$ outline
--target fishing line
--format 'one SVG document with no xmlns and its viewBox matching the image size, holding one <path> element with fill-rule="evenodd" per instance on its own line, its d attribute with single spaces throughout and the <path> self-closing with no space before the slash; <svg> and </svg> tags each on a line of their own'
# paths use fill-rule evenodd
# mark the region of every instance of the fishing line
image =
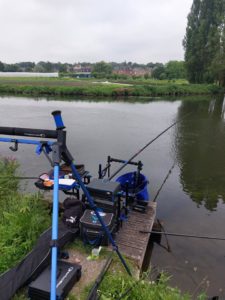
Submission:
<svg viewBox="0 0 225 300">
<path fill-rule="evenodd" d="M 154 138 L 151 140 L 143 147 L 137 152 L 127 161 L 112 174 L 108 179 L 109 180 L 110 180 L 114 177 L 127 165 L 136 157 L 149 146 L 161 136 L 174 126 L 179 123 L 183 121 L 190 113 L 187 113 L 183 118 L 175 122 L 165 129 Z"/>
<path fill-rule="evenodd" d="M 171 236 L 182 237 L 192 238 L 201 239 L 214 240 L 225 241 L 225 238 L 220 237 L 206 236 L 196 235 L 186 234 L 178 233 L 168 232 L 152 231 L 142 231 L 142 230 L 138 232 L 146 234 L 152 233 L 155 234 L 162 234 Z"/>
<path fill-rule="evenodd" d="M 175 166 L 176 163 L 175 160 L 172 166 L 166 176 L 160 187 L 157 192 L 153 200 L 153 202 L 156 202 L 156 200 L 160 193 L 164 185 L 172 172 L 172 171 Z"/>
</svg>

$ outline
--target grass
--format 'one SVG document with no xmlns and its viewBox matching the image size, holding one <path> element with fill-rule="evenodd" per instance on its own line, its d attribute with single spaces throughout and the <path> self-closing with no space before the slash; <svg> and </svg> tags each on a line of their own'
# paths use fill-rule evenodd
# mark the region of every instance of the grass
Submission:
<svg viewBox="0 0 225 300">
<path fill-rule="evenodd" d="M 68 96 L 83 97 L 81 96 L 96 97 L 138 97 L 142 96 L 147 97 L 184 95 L 203 95 L 224 92 L 224 88 L 220 88 L 219 86 L 211 84 L 190 84 L 185 80 L 168 80 L 138 79 L 116 80 L 104 83 L 107 80 L 87 79 L 65 78 L 42 78 L 4 77 L 0 77 L 0 94 L 27 95 L 38 96 L 42 95 L 60 97 Z"/>
<path fill-rule="evenodd" d="M 116 254 L 114 252 L 113 261 L 109 270 L 103 280 L 98 289 L 98 294 L 101 300 L 108 300 L 119 299 L 123 295 L 122 299 L 127 300 L 190 300 L 194 298 L 200 300 L 206 300 L 207 298 L 204 292 L 199 295 L 192 295 L 187 293 L 183 294 L 178 288 L 171 287 L 169 284 L 170 277 L 165 274 L 161 274 L 160 278 L 156 281 L 151 280 L 154 276 L 153 272 L 144 273 L 141 279 L 138 279 L 135 275 L 131 278 L 126 272 Z M 82 291 L 80 295 L 69 294 L 68 299 L 71 300 L 86 300 L 94 283 L 89 283 Z M 87 245 L 83 245 L 82 241 L 76 241 L 68 247 L 78 250 L 86 255 L 90 254 L 92 247 Z M 133 273 L 135 273 L 135 265 L 133 261 L 126 258 L 126 261 Z M 100 255 L 101 258 L 105 258 L 110 254 L 106 249 L 105 252 Z M 126 294 L 129 289 L 130 291 Z"/>
<path fill-rule="evenodd" d="M 42 198 L 41 194 L 22 194 L 18 192 L 18 188 L 19 184 L 17 179 L 14 176 L 18 166 L 17 162 L 15 160 L 7 159 L 2 159 L 0 162 L 0 207 L 1 205 L 0 215 L 0 274 L 6 271 L 17 264 L 32 248 L 40 234 L 47 228 L 50 226 L 50 217 L 45 203 Z"/>
<path fill-rule="evenodd" d="M 125 274 L 121 272 L 116 272 L 112 273 L 108 273 L 105 277 L 100 287 L 98 292 L 101 300 L 109 300 L 118 299 L 129 300 L 189 300 L 193 299 L 191 294 L 182 294 L 179 289 L 175 288 L 169 286 L 169 278 L 166 274 L 162 274 L 157 282 L 147 279 L 139 279 L 139 280 L 129 277 Z M 199 300 L 203 300 L 207 299 L 205 294 L 203 293 L 195 298 Z M 144 275 L 145 278 L 147 277 Z"/>
</svg>

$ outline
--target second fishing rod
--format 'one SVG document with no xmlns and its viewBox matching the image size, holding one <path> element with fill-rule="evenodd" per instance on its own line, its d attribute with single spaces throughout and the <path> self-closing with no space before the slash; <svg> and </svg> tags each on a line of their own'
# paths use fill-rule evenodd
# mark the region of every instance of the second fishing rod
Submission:
<svg viewBox="0 0 225 300">
<path fill-rule="evenodd" d="M 184 116 L 184 117 L 177 121 L 173 123 L 165 129 L 152 139 L 145 145 L 141 148 L 127 160 L 125 160 L 123 161 L 123 165 L 116 170 L 108 179 L 110 181 L 112 179 L 122 170 L 129 164 L 133 161 L 133 159 L 137 157 L 140 154 L 148 147 L 160 137 L 173 127 L 179 123 L 180 123 L 185 119 L 186 119 L 189 114 L 190 116 L 190 113 L 189 113 Z"/>
</svg>

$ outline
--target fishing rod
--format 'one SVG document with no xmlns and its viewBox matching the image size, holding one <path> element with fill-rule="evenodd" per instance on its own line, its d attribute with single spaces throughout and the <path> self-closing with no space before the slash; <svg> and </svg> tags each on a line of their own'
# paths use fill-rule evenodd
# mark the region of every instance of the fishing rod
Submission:
<svg viewBox="0 0 225 300">
<path fill-rule="evenodd" d="M 157 192 L 153 200 L 153 202 L 157 202 L 156 201 L 164 185 L 168 179 L 170 175 L 171 174 L 173 169 L 175 166 L 176 163 L 175 160 L 172 166 L 168 172 L 165 178 Z"/>
<path fill-rule="evenodd" d="M 113 259 L 113 251 L 109 256 L 101 271 L 101 272 L 96 280 L 93 285 L 86 300 L 94 300 L 101 299 L 96 295 L 97 291 L 97 290 L 103 279 L 111 264 Z"/>
<path fill-rule="evenodd" d="M 137 152 L 132 156 L 131 156 L 129 160 L 123 162 L 125 163 L 115 171 L 108 179 L 109 180 L 110 180 L 114 177 L 126 166 L 136 157 L 149 146 L 161 136 L 177 124 L 183 121 L 190 113 L 188 113 L 181 119 L 175 122 L 165 129 L 154 138 L 151 140 Z"/>
<path fill-rule="evenodd" d="M 186 234 L 178 233 L 168 232 L 152 231 L 143 231 L 141 230 L 138 232 L 146 234 L 152 233 L 153 234 L 162 234 L 170 236 L 182 237 L 193 238 L 201 239 L 214 240 L 225 241 L 225 238 L 220 237 L 206 236 L 196 235 Z"/>
</svg>

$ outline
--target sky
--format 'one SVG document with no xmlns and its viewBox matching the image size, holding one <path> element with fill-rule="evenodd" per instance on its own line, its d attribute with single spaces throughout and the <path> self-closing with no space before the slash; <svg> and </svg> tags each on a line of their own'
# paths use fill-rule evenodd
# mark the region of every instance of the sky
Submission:
<svg viewBox="0 0 225 300">
<path fill-rule="evenodd" d="M 139 63 L 158 62 L 166 63 L 170 60 L 183 60 L 184 52 L 182 44 L 182 40 L 185 34 L 187 19 L 193 0 L 0 0 L 0 61 L 7 63 L 12 63 L 24 61 L 31 61 L 36 62 L 40 61 L 63 62 L 73 63 L 78 62 L 97 62 L 103 60 L 107 62 L 119 62 L 130 61 Z"/>
</svg>

